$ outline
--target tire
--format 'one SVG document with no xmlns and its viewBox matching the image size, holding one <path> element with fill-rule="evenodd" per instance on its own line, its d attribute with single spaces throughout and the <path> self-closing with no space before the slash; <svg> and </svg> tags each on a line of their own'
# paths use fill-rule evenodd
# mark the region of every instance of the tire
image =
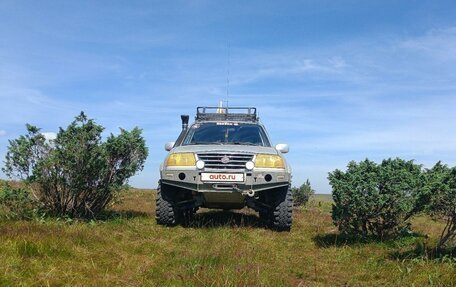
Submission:
<svg viewBox="0 0 456 287">
<path fill-rule="evenodd" d="M 167 226 L 175 226 L 178 222 L 177 217 L 178 211 L 173 201 L 173 195 L 169 187 L 162 186 L 160 182 L 157 189 L 156 208 L 156 220 L 157 224 Z"/>
<path fill-rule="evenodd" d="M 274 203 L 272 207 L 271 221 L 271 228 L 277 231 L 290 231 L 292 223 L 293 200 L 290 186 L 289 188 L 284 188 L 277 191 L 276 190 Z"/>
<path fill-rule="evenodd" d="M 196 212 L 196 208 L 189 208 L 191 209 L 180 210 L 179 213 L 179 222 L 185 227 L 189 227 L 193 223 L 195 214 Z"/>
</svg>

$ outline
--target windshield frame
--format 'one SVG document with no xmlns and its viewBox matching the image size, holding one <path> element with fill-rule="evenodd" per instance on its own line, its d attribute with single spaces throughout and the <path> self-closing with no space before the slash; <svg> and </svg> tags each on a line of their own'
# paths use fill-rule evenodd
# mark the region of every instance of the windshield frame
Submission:
<svg viewBox="0 0 456 287">
<path fill-rule="evenodd" d="M 261 147 L 271 147 L 271 143 L 269 137 L 264 128 L 261 124 L 256 123 L 234 122 L 208 122 L 198 123 L 198 122 L 191 125 L 188 129 L 180 145 L 184 146 L 201 145 L 245 145 Z M 260 139 L 262 140 L 262 144 L 258 144 L 242 142 L 237 143 L 233 142 L 219 142 L 197 143 L 192 143 L 190 142 L 193 136 L 195 130 L 195 125 L 201 126 L 206 124 L 225 126 L 254 126 L 258 128 Z"/>
</svg>

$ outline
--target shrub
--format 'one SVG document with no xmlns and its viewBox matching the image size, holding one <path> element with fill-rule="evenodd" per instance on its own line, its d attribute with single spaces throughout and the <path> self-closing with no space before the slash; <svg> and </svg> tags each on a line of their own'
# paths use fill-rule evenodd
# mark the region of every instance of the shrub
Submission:
<svg viewBox="0 0 456 287">
<path fill-rule="evenodd" d="M 293 187 L 292 190 L 294 205 L 297 206 L 305 205 L 309 200 L 310 196 L 314 195 L 315 191 L 312 188 L 309 179 L 307 179 L 306 182 L 299 187 Z"/>
<path fill-rule="evenodd" d="M 404 226 L 406 221 L 415 212 L 415 202 L 421 186 L 420 176 L 421 172 L 421 166 L 416 164 L 412 161 L 407 161 L 398 158 L 385 160 L 379 165 L 367 159 L 358 163 L 351 161 L 346 172 L 336 170 L 329 174 L 328 178 L 332 187 L 334 203 L 332 210 L 332 217 L 335 224 L 342 233 L 356 235 L 382 237 L 396 234 Z"/>
<path fill-rule="evenodd" d="M 101 139 L 101 134 L 104 128 L 88 118 L 82 111 L 66 129 L 60 128 L 55 140 L 50 141 L 45 139 L 38 128 L 27 124 L 28 134 L 10 141 L 3 171 L 10 177 L 18 177 L 38 187 L 33 191 L 48 213 L 59 216 L 80 217 L 93 217 L 101 212 L 132 175 L 142 169 L 148 152 L 140 129 L 135 128 L 131 131 L 121 130 L 118 136 L 110 135 L 104 143 Z"/>
<path fill-rule="evenodd" d="M 6 218 L 13 219 L 29 219 L 33 217 L 35 204 L 33 200 L 29 191 L 23 188 L 12 188 L 9 184 L 5 183 L 0 189 L 0 205 L 5 212 L 4 215 Z"/>
<path fill-rule="evenodd" d="M 444 228 L 441 233 L 440 239 L 437 247 L 440 249 L 444 248 L 448 243 L 456 239 L 456 167 L 451 168 L 439 162 L 430 169 L 427 169 L 423 175 L 424 181 L 424 186 L 423 191 L 421 194 L 421 204 L 426 212 L 435 218 L 443 219 L 446 223 Z"/>
</svg>

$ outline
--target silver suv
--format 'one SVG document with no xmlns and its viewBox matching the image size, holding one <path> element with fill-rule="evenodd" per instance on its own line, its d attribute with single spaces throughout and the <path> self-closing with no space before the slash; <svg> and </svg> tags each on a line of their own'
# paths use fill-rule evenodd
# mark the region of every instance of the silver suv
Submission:
<svg viewBox="0 0 456 287">
<path fill-rule="evenodd" d="M 158 224 L 172 226 L 179 223 L 188 224 L 199 207 L 223 209 L 240 209 L 247 206 L 259 212 L 260 218 L 275 230 L 284 231 L 290 230 L 292 222 L 292 197 L 290 189 L 291 169 L 282 155 L 290 150 L 287 144 L 272 145 L 264 127 L 260 122 L 255 108 L 198 107 L 195 122 L 189 127 L 189 115 L 182 115 L 182 130 L 177 140 L 166 144 L 165 148 L 169 153 L 160 167 L 160 177 L 156 205 L 156 219 Z"/>
</svg>

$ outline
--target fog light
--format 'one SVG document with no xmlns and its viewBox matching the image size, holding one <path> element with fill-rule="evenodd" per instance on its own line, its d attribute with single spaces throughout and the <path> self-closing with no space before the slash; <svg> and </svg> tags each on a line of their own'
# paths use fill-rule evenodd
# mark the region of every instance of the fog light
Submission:
<svg viewBox="0 0 456 287">
<path fill-rule="evenodd" d="M 253 170 L 254 166 L 254 163 L 252 161 L 248 161 L 245 166 L 247 170 Z"/>
<path fill-rule="evenodd" d="M 199 169 L 203 169 L 205 166 L 205 162 L 201 160 L 198 160 L 196 163 L 196 167 Z"/>
</svg>

